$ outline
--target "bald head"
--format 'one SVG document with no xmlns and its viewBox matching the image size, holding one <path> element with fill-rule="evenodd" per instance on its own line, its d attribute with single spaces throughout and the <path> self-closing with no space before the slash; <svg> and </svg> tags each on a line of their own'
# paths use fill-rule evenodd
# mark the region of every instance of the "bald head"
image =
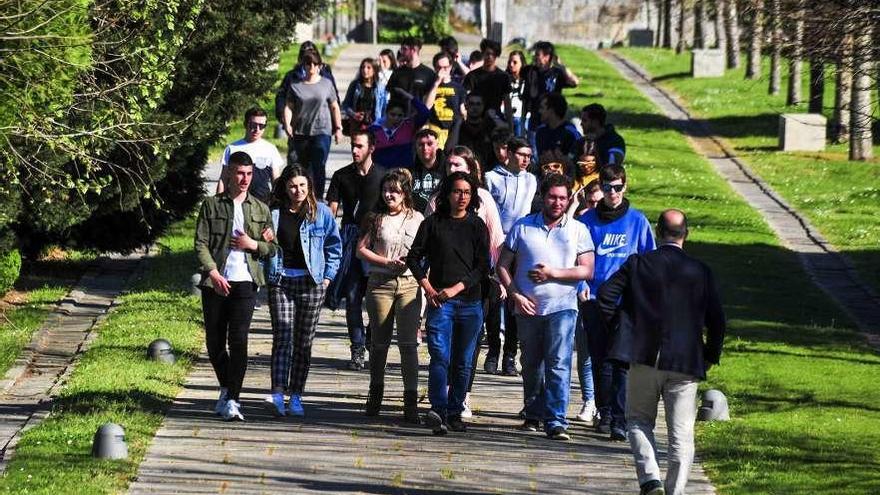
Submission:
<svg viewBox="0 0 880 495">
<path fill-rule="evenodd" d="M 687 217 L 681 210 L 673 209 L 669 209 L 662 212 L 658 218 L 657 227 L 657 234 L 661 242 L 670 243 L 670 242 L 682 245 L 688 234 Z"/>
</svg>

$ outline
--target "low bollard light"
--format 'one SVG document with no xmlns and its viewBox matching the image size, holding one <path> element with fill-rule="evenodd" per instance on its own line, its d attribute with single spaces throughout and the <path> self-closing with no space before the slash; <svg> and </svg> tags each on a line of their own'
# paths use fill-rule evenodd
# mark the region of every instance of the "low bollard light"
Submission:
<svg viewBox="0 0 880 495">
<path fill-rule="evenodd" d="M 714 389 L 709 389 L 703 395 L 702 402 L 697 415 L 697 419 L 701 421 L 726 421 L 730 420 L 727 398 L 721 391 Z"/>
<path fill-rule="evenodd" d="M 101 459 L 124 459 L 128 457 L 128 448 L 125 439 L 124 429 L 120 425 L 113 423 L 106 423 L 98 428 L 93 439 L 92 456 Z"/>
<path fill-rule="evenodd" d="M 149 359 L 166 363 L 173 364 L 176 360 L 171 343 L 165 339 L 156 339 L 149 344 L 147 352 L 147 356 Z"/>
<path fill-rule="evenodd" d="M 200 295 L 201 291 L 199 287 L 199 283 L 201 282 L 202 277 L 200 273 L 196 273 L 191 276 L 190 285 L 190 291 L 191 295 Z"/>
</svg>

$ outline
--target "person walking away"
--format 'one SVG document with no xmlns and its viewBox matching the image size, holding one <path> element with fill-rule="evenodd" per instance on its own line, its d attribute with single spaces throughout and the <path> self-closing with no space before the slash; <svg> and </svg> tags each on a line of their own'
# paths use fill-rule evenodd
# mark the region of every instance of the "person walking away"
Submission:
<svg viewBox="0 0 880 495">
<path fill-rule="evenodd" d="M 424 217 L 413 206 L 411 173 L 405 169 L 395 169 L 385 174 L 381 182 L 382 197 L 374 213 L 367 217 L 364 232 L 358 243 L 358 257 L 369 264 L 366 305 L 372 327 L 370 358 L 370 379 L 369 396 L 365 408 L 366 416 L 376 416 L 380 412 L 384 394 L 386 361 L 395 322 L 397 329 L 397 343 L 401 358 L 401 371 L 404 387 L 404 418 L 406 422 L 418 424 L 420 420 L 418 412 L 418 329 L 421 310 L 421 298 L 419 294 L 419 286 L 411 272 L 406 266 L 405 259 Z"/>
<path fill-rule="evenodd" d="M 596 249 L 594 278 L 589 283 L 588 300 L 581 306 L 581 315 L 588 339 L 589 352 L 591 357 L 599 418 L 596 428 L 599 433 L 610 434 L 610 440 L 621 441 L 626 440 L 626 422 L 625 415 L 626 405 L 627 371 L 625 364 L 608 356 L 608 339 L 607 330 L 602 324 L 595 299 L 599 286 L 611 277 L 630 255 L 648 252 L 656 248 L 650 225 L 642 212 L 630 206 L 629 200 L 625 198 L 627 185 L 626 172 L 621 165 L 610 165 L 600 170 L 600 182 L 603 193 L 603 202 L 577 219 L 587 226 Z"/>
<path fill-rule="evenodd" d="M 366 272 L 362 261 L 357 258 L 357 243 L 362 234 L 361 229 L 364 220 L 374 209 L 381 196 L 380 182 L 385 173 L 385 169 L 374 163 L 372 158 L 375 142 L 371 133 L 360 131 L 351 135 L 351 147 L 352 163 L 338 170 L 333 174 L 327 194 L 328 206 L 334 217 L 338 214 L 340 205 L 342 209 L 341 229 L 342 233 L 342 255 L 339 273 L 329 288 L 326 304 L 330 309 L 338 308 L 342 298 L 346 300 L 346 323 L 349 335 L 351 356 L 348 365 L 349 370 L 358 371 L 363 369 L 366 361 L 365 352 L 368 339 L 368 331 L 363 319 L 363 301 L 367 283 Z"/>
<path fill-rule="evenodd" d="M 634 458 L 642 495 L 684 494 L 694 453 L 694 428 L 698 382 L 705 379 L 711 366 L 719 363 L 726 329 L 725 317 L 712 271 L 703 263 L 684 252 L 684 243 L 688 235 L 687 217 L 681 210 L 666 210 L 659 216 L 656 233 L 661 246 L 655 251 L 631 256 L 600 288 L 597 301 L 603 321 L 612 331 L 612 345 L 609 358 L 630 364 L 626 411 L 627 434 Z M 669 437 L 668 462 L 665 483 L 661 482 L 653 430 L 660 396 L 663 400 Z"/>
<path fill-rule="evenodd" d="M 228 421 L 244 421 L 240 409 L 240 394 L 247 367 L 248 351 L 248 335 L 255 302 L 256 288 L 265 284 L 258 260 L 275 254 L 277 244 L 263 239 L 263 233 L 271 230 L 272 225 L 268 207 L 248 193 L 253 176 L 254 163 L 246 152 L 238 151 L 230 155 L 227 166 L 227 183 L 223 193 L 204 199 L 196 223 L 194 246 L 200 268 L 201 278 L 199 284 L 205 328 L 206 348 L 220 388 L 220 393 L 214 411 Z"/>
<path fill-rule="evenodd" d="M 217 183 L 216 194 L 223 193 L 225 189 L 226 175 L 229 159 L 234 152 L 242 151 L 248 154 L 254 163 L 253 178 L 248 193 L 268 205 L 273 180 L 278 178 L 280 170 L 286 165 L 278 150 L 273 144 L 263 138 L 267 126 L 268 116 L 262 108 L 254 106 L 246 111 L 244 117 L 245 134 L 244 138 L 227 145 L 221 158 L 221 176 Z"/>
<path fill-rule="evenodd" d="M 541 420 L 548 439 L 568 440 L 566 413 L 569 400 L 572 349 L 577 315 L 577 287 L 580 282 L 591 279 L 593 274 L 593 243 L 584 225 L 568 217 L 566 213 L 571 192 L 571 178 L 553 173 L 541 182 L 542 211 L 517 220 L 506 239 L 498 267 L 499 276 L 514 303 L 521 349 L 525 422 L 520 429 L 537 432 Z"/>
<path fill-rule="evenodd" d="M 288 146 L 293 146 L 299 163 L 311 173 L 315 187 L 315 195 L 320 201 L 324 197 L 326 178 L 326 163 L 329 153 L 331 134 L 338 145 L 342 136 L 341 127 L 341 114 L 336 90 L 331 82 L 319 74 L 323 63 L 318 52 L 306 52 L 303 57 L 303 64 L 308 76 L 302 81 L 293 83 L 288 87 L 287 100 L 283 115 L 283 125 L 289 139 Z"/>
<path fill-rule="evenodd" d="M 333 214 L 327 206 L 316 200 L 311 175 L 302 166 L 287 166 L 273 188 L 271 218 L 279 248 L 266 267 L 269 290 L 269 305 L 273 336 L 270 371 L 271 377 L 271 392 L 264 400 L 265 407 L 276 416 L 305 416 L 302 397 L 310 368 L 312 350 L 317 324 L 327 287 L 336 275 L 342 250 L 339 232 Z M 285 405 L 285 392 L 289 397 Z"/>
<path fill-rule="evenodd" d="M 472 372 L 472 360 L 483 318 L 482 301 L 482 285 L 489 272 L 489 235 L 485 223 L 474 213 L 480 201 L 476 191 L 479 185 L 470 174 L 456 171 L 441 185 L 437 212 L 422 222 L 406 259 L 407 266 L 419 282 L 429 305 L 426 316 L 427 339 L 430 357 L 428 395 L 432 406 L 425 419 L 435 435 L 445 435 L 448 430 L 465 431 L 466 427 L 461 418 L 468 381 Z M 424 261 L 430 266 L 430 275 L 425 272 Z"/>
</svg>

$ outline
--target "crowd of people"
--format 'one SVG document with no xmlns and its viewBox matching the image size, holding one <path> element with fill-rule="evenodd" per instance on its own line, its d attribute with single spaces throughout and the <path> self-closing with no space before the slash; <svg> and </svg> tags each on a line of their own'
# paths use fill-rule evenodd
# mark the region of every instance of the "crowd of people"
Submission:
<svg viewBox="0 0 880 495">
<path fill-rule="evenodd" d="M 264 404 L 276 416 L 304 416 L 303 396 L 321 307 L 344 308 L 350 344 L 349 370 L 369 368 L 370 382 L 364 413 L 369 416 L 381 415 L 389 349 L 395 334 L 400 353 L 405 422 L 428 425 L 435 435 L 465 431 L 481 342 L 487 345 L 483 372 L 521 378 L 523 390 L 522 431 L 543 431 L 549 439 L 567 441 L 572 366 L 578 374 L 581 404 L 575 420 L 592 425 L 609 440 L 631 441 L 643 493 L 682 493 L 692 453 L 696 384 L 720 357 L 725 322 L 710 270 L 681 252 L 688 226 L 684 213 L 667 209 L 658 220 L 656 237 L 646 216 L 631 205 L 627 197 L 626 146 L 598 102 L 579 109 L 580 129 L 571 122 L 563 89 L 578 86 L 578 78 L 561 63 L 551 42 L 536 42 L 531 65 L 522 51 L 510 52 L 505 70 L 497 64 L 503 50 L 497 41 L 482 40 L 479 51 L 464 60 L 453 37 L 444 39 L 429 68 L 421 60 L 421 41 L 409 37 L 396 53 L 386 50 L 363 61 L 341 100 L 333 74 L 312 42 L 302 44 L 296 66 L 286 75 L 276 98 L 276 116 L 288 137 L 287 161 L 263 136 L 269 120 L 265 111 L 256 107 L 245 112 L 245 138 L 226 147 L 217 194 L 203 201 L 194 240 L 203 277 L 201 285 L 208 352 L 221 389 L 214 411 L 227 420 L 242 420 L 240 392 L 247 365 L 247 334 L 260 287 L 267 286 L 273 336 L 270 391 Z M 674 444 L 666 484 L 659 483 L 652 433 L 658 396 L 663 395 Z M 352 163 L 336 171 L 326 187 L 326 163 L 332 138 L 339 142 L 344 134 L 350 138 Z M 428 345 L 428 409 L 422 416 L 418 407 L 419 344 Z"/>
</svg>

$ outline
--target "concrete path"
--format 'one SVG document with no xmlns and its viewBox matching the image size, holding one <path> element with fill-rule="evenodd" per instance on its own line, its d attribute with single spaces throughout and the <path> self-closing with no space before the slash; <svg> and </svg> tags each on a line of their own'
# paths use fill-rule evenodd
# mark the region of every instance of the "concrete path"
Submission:
<svg viewBox="0 0 880 495">
<path fill-rule="evenodd" d="M 681 132 L 689 138 L 694 149 L 705 157 L 742 197 L 763 216 L 785 246 L 795 252 L 813 282 L 834 300 L 854 321 L 874 345 L 880 344 L 880 298 L 872 289 L 862 282 L 852 264 L 832 246 L 804 216 L 799 213 L 743 162 L 723 140 L 714 135 L 707 122 L 693 117 L 673 93 L 654 84 L 650 75 L 643 68 L 612 51 L 599 51 L 600 55 L 631 82 L 663 112 Z"/>
<path fill-rule="evenodd" d="M 142 251 L 127 256 L 115 255 L 100 259 L 84 274 L 77 284 L 56 307 L 5 376 L 0 382 L 0 473 L 4 469 L 23 431 L 40 423 L 51 411 L 53 398 L 73 368 L 76 358 L 88 347 L 94 336 L 92 331 L 117 303 L 117 298 L 129 285 L 146 252 Z"/>
<path fill-rule="evenodd" d="M 272 418 L 260 404 L 269 387 L 269 357 L 271 353 L 271 330 L 266 305 L 256 312 L 250 338 L 250 361 L 242 398 L 245 423 L 225 423 L 211 412 L 217 394 L 216 381 L 206 355 L 197 363 L 154 440 L 129 491 L 133 493 L 451 493 L 638 493 L 638 486 L 628 444 L 611 442 L 591 429 L 573 422 L 571 443 L 548 441 L 543 434 L 518 432 L 522 379 L 477 373 L 472 402 L 475 413 L 467 433 L 434 438 L 428 429 L 402 423 L 402 388 L 397 350 L 390 350 L 385 407 L 380 418 L 368 418 L 361 414 L 369 382 L 368 371 L 354 372 L 344 369 L 350 355 L 343 313 L 324 310 L 320 320 L 305 398 L 306 419 Z M 715 493 L 699 465 L 694 466 L 688 494 Z M 379 50 L 374 46 L 350 45 L 339 56 L 336 63 L 345 64 Z M 345 144 L 332 146 L 327 176 L 350 160 Z M 424 344 L 420 349 L 422 395 L 426 394 L 428 357 Z M 661 457 L 665 457 L 666 433 L 662 417 L 658 421 L 658 440 Z M 571 417 L 580 405 L 576 384 L 572 391 Z M 342 65 L 333 69 L 341 80 Z M 421 403 L 423 414 L 429 405 Z"/>
</svg>

